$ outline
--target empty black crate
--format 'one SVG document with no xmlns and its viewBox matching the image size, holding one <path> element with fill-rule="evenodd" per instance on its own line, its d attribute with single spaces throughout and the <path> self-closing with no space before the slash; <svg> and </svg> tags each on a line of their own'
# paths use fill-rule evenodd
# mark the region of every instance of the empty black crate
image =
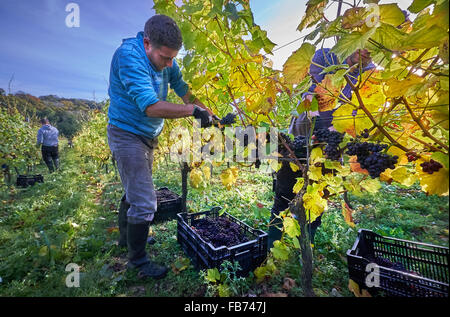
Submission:
<svg viewBox="0 0 450 317">
<path fill-rule="evenodd" d="M 165 192 L 169 193 L 176 198 L 161 201 L 159 198 L 157 201 L 157 212 L 155 213 L 154 222 L 161 222 L 175 219 L 178 213 L 182 212 L 182 198 L 178 195 L 170 190 L 166 187 L 162 187 L 157 190 L 157 197 L 159 196 L 158 192 Z"/>
<path fill-rule="evenodd" d="M 246 276 L 260 265 L 265 260 L 267 253 L 267 241 L 268 237 L 267 233 L 261 230 L 252 228 L 234 217 L 225 212 L 220 216 L 226 217 L 240 226 L 244 234 L 254 239 L 231 247 L 223 246 L 217 248 L 202 239 L 192 228 L 198 220 L 206 216 L 213 218 L 219 217 L 220 207 L 215 207 L 210 210 L 196 213 L 179 213 L 177 216 L 177 239 L 185 253 L 189 256 L 197 269 L 215 268 L 219 268 L 221 263 L 226 260 L 231 262 L 238 261 L 242 270 L 236 273 L 240 276 Z"/>
<path fill-rule="evenodd" d="M 36 182 L 43 183 L 43 176 L 40 174 L 36 174 L 38 175 L 18 175 L 16 182 L 16 185 L 21 187 L 25 187 L 34 185 Z"/>
<path fill-rule="evenodd" d="M 448 297 L 449 283 L 449 248 L 411 241 L 381 236 L 369 230 L 360 229 L 356 240 L 352 248 L 347 251 L 349 278 L 358 284 L 361 289 L 366 289 L 373 296 L 412 297 Z M 373 261 L 384 261 L 373 270 L 366 266 Z M 377 281 L 375 275 L 378 268 L 379 281 Z M 391 264 L 396 265 L 391 268 L 385 267 Z M 367 278 L 369 285 L 365 282 Z"/>
</svg>

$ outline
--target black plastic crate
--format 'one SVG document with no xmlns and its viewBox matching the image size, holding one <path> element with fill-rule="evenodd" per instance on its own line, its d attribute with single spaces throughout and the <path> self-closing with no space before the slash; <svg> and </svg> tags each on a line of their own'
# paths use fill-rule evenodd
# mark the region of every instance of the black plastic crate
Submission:
<svg viewBox="0 0 450 317">
<path fill-rule="evenodd" d="M 448 297 L 449 285 L 449 248 L 411 241 L 381 236 L 369 230 L 360 229 L 356 240 L 352 248 L 347 251 L 349 278 L 358 284 L 361 289 L 365 289 L 373 296 L 408 297 Z M 377 271 L 366 269 L 369 263 L 374 263 L 374 258 L 395 265 L 390 268 L 381 265 L 377 266 L 379 278 L 379 283 L 373 286 L 376 279 L 372 279 Z M 373 274 L 368 278 L 369 286 L 366 281 L 369 274 Z"/>
<path fill-rule="evenodd" d="M 44 181 L 43 176 L 40 174 L 36 174 L 38 175 L 19 175 L 17 176 L 16 185 L 22 187 L 26 187 L 31 186 L 38 182 L 41 183 L 45 182 Z"/>
<path fill-rule="evenodd" d="M 226 260 L 231 262 L 238 261 L 240 265 L 241 269 L 237 274 L 239 276 L 246 276 L 260 265 L 266 259 L 268 246 L 267 242 L 268 238 L 268 234 L 261 230 L 252 228 L 229 214 L 225 212 L 221 215 L 238 224 L 246 236 L 253 239 L 243 243 L 230 247 L 225 246 L 215 247 L 210 243 L 203 240 L 197 232 L 192 228 L 198 220 L 204 217 L 209 217 L 214 218 L 219 217 L 220 207 L 215 207 L 210 210 L 196 213 L 179 213 L 177 216 L 177 239 L 185 253 L 191 258 L 192 262 L 197 269 L 215 268 L 219 268 L 222 262 Z"/>
<path fill-rule="evenodd" d="M 175 219 L 178 213 L 182 212 L 182 197 L 168 189 L 167 187 L 163 187 L 156 190 L 157 191 L 166 190 L 177 196 L 177 198 L 163 201 L 157 201 L 157 211 L 155 214 L 153 222 L 162 222 Z"/>
</svg>

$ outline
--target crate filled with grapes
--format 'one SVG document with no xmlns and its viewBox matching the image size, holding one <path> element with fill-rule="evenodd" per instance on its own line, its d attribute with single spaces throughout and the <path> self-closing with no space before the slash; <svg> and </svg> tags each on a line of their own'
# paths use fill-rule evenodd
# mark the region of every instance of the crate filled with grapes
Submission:
<svg viewBox="0 0 450 317">
<path fill-rule="evenodd" d="M 156 190 L 157 202 L 157 212 L 155 213 L 154 222 L 162 222 L 175 219 L 177 214 L 182 211 L 182 198 L 177 194 L 166 187 L 163 187 Z"/>
<path fill-rule="evenodd" d="M 44 179 L 42 175 L 40 174 L 36 174 L 38 175 L 18 175 L 17 179 L 16 180 L 16 186 L 22 187 L 24 188 L 29 186 L 33 186 L 36 183 L 43 183 L 44 181 Z"/>
<path fill-rule="evenodd" d="M 189 256 L 197 269 L 215 268 L 219 268 L 221 263 L 226 260 L 231 262 L 235 261 L 239 262 L 241 270 L 236 273 L 240 276 L 247 276 L 249 272 L 258 267 L 265 260 L 267 253 L 267 233 L 261 230 L 252 228 L 226 212 L 221 213 L 221 207 L 215 207 L 210 210 L 196 213 L 179 213 L 177 216 L 177 239 L 185 253 Z"/>
<path fill-rule="evenodd" d="M 365 290 L 372 296 L 405 297 L 448 297 L 449 283 L 449 248 L 440 246 L 383 236 L 377 234 L 369 230 L 360 229 L 356 240 L 352 248 L 347 251 L 347 257 L 350 280 L 357 284 L 360 290 Z"/>
</svg>

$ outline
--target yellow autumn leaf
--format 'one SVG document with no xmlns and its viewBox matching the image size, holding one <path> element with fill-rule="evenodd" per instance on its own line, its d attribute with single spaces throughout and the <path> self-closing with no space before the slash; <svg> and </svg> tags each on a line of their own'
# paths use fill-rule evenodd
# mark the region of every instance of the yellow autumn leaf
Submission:
<svg viewBox="0 0 450 317">
<path fill-rule="evenodd" d="M 196 168 L 191 171 L 189 177 L 190 181 L 190 185 L 195 188 L 198 188 L 202 186 L 204 181 L 203 174 L 201 170 Z"/>
<path fill-rule="evenodd" d="M 335 129 L 339 132 L 343 133 L 345 132 L 355 138 L 357 134 L 361 134 L 366 128 L 371 126 L 372 124 L 370 120 L 364 113 L 361 109 L 357 110 L 350 104 L 342 104 L 333 114 L 333 125 Z"/>
<path fill-rule="evenodd" d="M 423 171 L 423 168 L 419 165 L 427 160 L 422 159 L 416 160 L 416 172 L 419 179 L 422 190 L 428 194 L 431 195 L 435 194 L 441 196 L 448 196 L 449 192 L 449 169 L 444 167 L 440 168 L 438 172 L 434 172 L 433 174 L 429 174 Z"/>
<path fill-rule="evenodd" d="M 285 233 L 292 238 L 294 238 L 300 235 L 300 227 L 298 223 L 294 218 L 290 217 L 285 217 L 283 220 L 283 225 Z"/>
<path fill-rule="evenodd" d="M 356 297 L 372 297 L 369 292 L 365 289 L 360 290 L 359 284 L 358 284 L 351 279 L 349 279 L 349 284 L 348 286 L 349 290 L 353 292 Z"/>
<path fill-rule="evenodd" d="M 379 177 L 380 181 L 385 182 L 389 184 L 391 183 L 393 179 L 391 174 L 392 172 L 392 170 L 390 169 L 388 169 L 381 173 Z"/>
<path fill-rule="evenodd" d="M 352 227 L 354 228 L 355 226 L 355 224 L 352 216 L 353 210 L 349 207 L 347 203 L 343 201 L 342 204 L 342 213 L 347 224 Z"/>
<path fill-rule="evenodd" d="M 303 204 L 306 210 L 307 220 L 312 222 L 323 213 L 323 211 L 327 209 L 328 203 L 327 205 L 327 200 L 322 198 L 323 192 L 323 188 L 327 185 L 324 181 L 323 183 L 315 183 L 311 185 L 308 185 L 306 193 L 303 196 Z"/>
<path fill-rule="evenodd" d="M 304 183 L 304 178 L 299 177 L 298 179 L 297 177 L 297 181 L 293 188 L 293 193 L 297 194 L 303 187 Z"/>
<path fill-rule="evenodd" d="M 310 156 L 310 164 L 312 165 L 316 163 L 321 163 L 326 161 L 325 157 L 324 157 L 322 149 L 320 147 L 316 147 L 312 149 Z"/>
<path fill-rule="evenodd" d="M 393 180 L 399 183 L 408 187 L 413 185 L 418 179 L 415 173 L 411 173 L 405 166 L 398 166 L 397 168 L 393 170 L 390 174 Z"/>
<path fill-rule="evenodd" d="M 336 170 L 339 174 L 339 175 L 343 177 L 348 176 L 351 172 L 351 167 L 348 165 L 342 165 L 341 162 L 336 161 L 326 160 L 325 163 L 325 168 L 328 169 Z"/>
<path fill-rule="evenodd" d="M 209 182 L 210 181 L 211 171 L 210 167 L 205 165 L 203 165 L 201 169 L 202 169 L 203 175 L 205 179 L 206 182 Z"/>
<path fill-rule="evenodd" d="M 327 183 L 327 189 L 330 193 L 331 194 L 337 194 L 343 191 L 343 180 L 341 175 L 340 174 L 335 176 L 334 177 L 332 173 L 330 173 L 323 176 L 323 180 Z"/>
<path fill-rule="evenodd" d="M 366 178 L 365 180 L 361 181 L 360 186 L 368 192 L 374 194 L 378 192 L 381 187 L 381 185 L 378 179 Z"/>
<path fill-rule="evenodd" d="M 333 110 L 336 105 L 342 89 L 344 85 L 339 86 L 335 86 L 332 80 L 334 74 L 327 74 L 321 82 L 316 87 L 314 91 L 318 100 L 319 111 L 326 111 Z M 344 84 L 344 82 L 341 83 Z"/>
<path fill-rule="evenodd" d="M 318 181 L 323 178 L 322 172 L 322 168 L 321 166 L 317 167 L 314 165 L 312 165 L 309 170 L 308 173 L 309 178 L 313 180 Z"/>
<path fill-rule="evenodd" d="M 393 77 L 386 81 L 386 85 L 388 86 L 387 95 L 391 97 L 409 96 L 412 93 L 409 91 L 414 91 L 413 87 L 418 86 L 423 86 L 422 81 L 426 79 L 416 75 L 412 74 L 406 78 L 402 80 L 398 80 L 397 78 Z"/>
<path fill-rule="evenodd" d="M 397 164 L 400 165 L 404 165 L 408 164 L 408 159 L 405 151 L 393 145 L 394 146 L 390 146 L 387 152 L 391 155 L 393 156 L 397 156 L 398 157 Z M 400 142 L 402 142 L 401 140 Z M 405 141 L 404 143 L 406 143 Z"/>
<path fill-rule="evenodd" d="M 361 175 L 357 174 L 350 174 L 346 179 L 344 186 L 348 191 L 357 196 L 362 196 L 360 181 Z"/>
<path fill-rule="evenodd" d="M 237 176 L 238 170 L 236 167 L 232 167 L 223 171 L 220 176 L 222 183 L 228 190 L 230 190 L 237 180 Z"/>
<path fill-rule="evenodd" d="M 357 161 L 357 157 L 356 155 L 350 157 L 349 160 L 350 167 L 352 172 L 360 173 L 362 174 L 369 175 L 369 172 L 365 169 L 361 168 L 360 164 Z"/>
<path fill-rule="evenodd" d="M 291 169 L 294 173 L 298 171 L 299 170 L 299 166 L 298 165 L 291 162 L 289 162 L 289 164 L 291 168 Z"/>
<path fill-rule="evenodd" d="M 277 159 L 268 159 L 267 162 L 273 171 L 278 172 L 278 170 L 282 167 L 282 163 L 280 161 L 279 163 Z"/>
</svg>

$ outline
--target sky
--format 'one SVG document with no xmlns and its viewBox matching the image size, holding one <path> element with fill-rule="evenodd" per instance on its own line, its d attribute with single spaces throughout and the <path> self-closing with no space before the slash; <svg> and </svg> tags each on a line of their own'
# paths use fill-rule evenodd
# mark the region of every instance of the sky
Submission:
<svg viewBox="0 0 450 317">
<path fill-rule="evenodd" d="M 135 37 L 137 33 L 142 30 L 146 20 L 154 14 L 153 1 L 146 0 L 0 0 L 0 34 L 1 38 L 0 61 L 0 88 L 12 93 L 22 91 L 38 96 L 51 94 L 68 98 L 81 98 L 101 101 L 108 98 L 107 93 L 110 64 L 112 56 L 124 38 Z M 283 64 L 293 51 L 299 48 L 302 42 L 298 39 L 311 31 L 300 32 L 296 30 L 305 10 L 306 0 L 251 0 L 250 4 L 254 15 L 255 23 L 268 32 L 268 36 L 276 45 L 273 56 L 267 56 L 274 61 L 273 68 L 282 69 Z M 71 18 L 76 11 L 73 7 L 65 8 L 69 3 L 75 3 L 79 9 L 79 27 L 67 27 L 78 21 Z M 390 1 L 381 0 L 381 3 L 397 2 L 402 9 L 407 8 L 412 0 Z M 336 18 L 337 5 L 333 4 L 325 12 L 332 19 Z M 284 47 L 280 47 L 293 41 L 294 42 Z M 332 47 L 333 41 L 326 44 Z"/>
</svg>

